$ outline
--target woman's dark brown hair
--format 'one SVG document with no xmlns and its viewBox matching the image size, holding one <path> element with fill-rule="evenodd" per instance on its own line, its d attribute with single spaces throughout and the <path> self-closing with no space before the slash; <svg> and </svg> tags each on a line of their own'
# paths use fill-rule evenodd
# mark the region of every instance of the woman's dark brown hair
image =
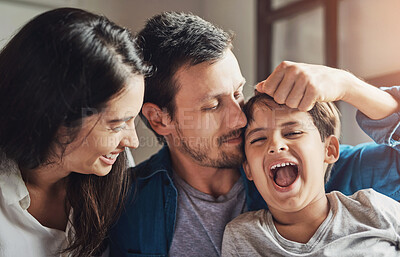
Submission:
<svg viewBox="0 0 400 257">
<path fill-rule="evenodd" d="M 127 30 L 116 25 L 104 17 L 81 10 L 70 8 L 61 8 L 44 13 L 34 18 L 17 33 L 0 53 L 0 150 L 7 158 L 15 161 L 21 169 L 31 170 L 46 164 L 54 152 L 55 146 L 65 150 L 66 144 L 73 141 L 80 130 L 84 118 L 102 110 L 106 103 L 124 91 L 127 79 L 134 74 L 146 74 L 149 68 L 143 63 L 141 55 L 135 41 Z M 71 173 L 67 179 L 67 193 L 66 204 L 73 209 L 72 224 L 73 228 L 69 236 L 69 244 L 65 252 L 71 252 L 73 256 L 90 256 L 100 254 L 106 246 L 105 241 L 108 230 L 115 218 L 122 199 L 127 189 L 128 176 L 125 166 L 126 160 L 124 155 L 120 155 L 109 174 L 103 177 Z M 67 143 L 58 141 L 57 133 L 61 127 L 67 128 L 69 139 Z"/>
</svg>

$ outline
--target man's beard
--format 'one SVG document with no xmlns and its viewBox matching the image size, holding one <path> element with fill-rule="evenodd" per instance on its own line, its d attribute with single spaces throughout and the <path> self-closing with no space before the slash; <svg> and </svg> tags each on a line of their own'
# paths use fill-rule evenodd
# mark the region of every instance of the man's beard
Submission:
<svg viewBox="0 0 400 257">
<path fill-rule="evenodd" d="M 200 165 L 202 166 L 223 169 L 239 168 L 242 164 L 244 160 L 243 146 L 243 142 L 235 147 L 228 150 L 220 150 L 221 146 L 228 140 L 237 137 L 241 134 L 242 130 L 236 130 L 219 137 L 215 141 L 211 138 L 205 138 L 185 137 L 179 127 L 178 125 L 176 129 L 178 137 L 174 141 L 174 143 L 178 148 L 181 152 L 186 153 Z M 210 156 L 213 152 L 213 146 L 217 151 L 217 156 Z"/>
</svg>

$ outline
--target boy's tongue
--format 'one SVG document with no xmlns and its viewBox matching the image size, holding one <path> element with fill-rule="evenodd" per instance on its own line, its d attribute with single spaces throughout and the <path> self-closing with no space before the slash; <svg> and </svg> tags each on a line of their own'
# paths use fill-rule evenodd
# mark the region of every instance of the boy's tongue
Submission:
<svg viewBox="0 0 400 257">
<path fill-rule="evenodd" d="M 295 167 L 291 165 L 289 166 L 281 167 L 277 168 L 274 178 L 276 184 L 282 187 L 286 187 L 292 184 L 295 180 L 297 176 L 297 171 Z"/>
</svg>

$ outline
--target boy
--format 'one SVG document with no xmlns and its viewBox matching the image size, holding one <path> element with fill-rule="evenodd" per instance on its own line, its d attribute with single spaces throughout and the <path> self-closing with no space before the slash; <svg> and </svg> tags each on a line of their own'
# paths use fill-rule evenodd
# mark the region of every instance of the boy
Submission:
<svg viewBox="0 0 400 257">
<path fill-rule="evenodd" d="M 400 203 L 371 189 L 361 190 L 349 197 L 337 191 L 325 194 L 324 184 L 329 176 L 331 166 L 339 157 L 338 129 L 340 125 L 338 112 L 332 103 L 318 103 L 308 112 L 302 112 L 277 103 L 266 94 L 257 94 L 245 105 L 244 110 L 248 119 L 248 126 L 244 134 L 246 159 L 244 169 L 249 180 L 253 180 L 260 193 L 268 205 L 269 210 L 262 210 L 243 214 L 227 225 L 223 239 L 222 256 L 400 256 Z"/>
</svg>

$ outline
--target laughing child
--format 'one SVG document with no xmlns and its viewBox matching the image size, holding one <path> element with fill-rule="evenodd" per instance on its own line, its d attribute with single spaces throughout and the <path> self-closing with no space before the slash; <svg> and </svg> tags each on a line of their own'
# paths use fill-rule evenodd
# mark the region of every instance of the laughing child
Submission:
<svg viewBox="0 0 400 257">
<path fill-rule="evenodd" d="M 249 122 L 245 134 L 245 147 L 246 159 L 244 169 L 249 180 L 253 180 L 258 190 L 268 205 L 269 209 L 242 214 L 227 225 L 223 239 L 222 256 L 400 256 L 400 203 L 371 189 L 361 190 L 350 197 L 336 191 L 326 194 L 324 186 L 329 176 L 331 167 L 339 157 L 338 132 L 340 128 L 339 114 L 333 103 L 318 103 L 308 112 L 302 112 L 277 103 L 266 94 L 257 94 L 243 107 Z"/>
</svg>

